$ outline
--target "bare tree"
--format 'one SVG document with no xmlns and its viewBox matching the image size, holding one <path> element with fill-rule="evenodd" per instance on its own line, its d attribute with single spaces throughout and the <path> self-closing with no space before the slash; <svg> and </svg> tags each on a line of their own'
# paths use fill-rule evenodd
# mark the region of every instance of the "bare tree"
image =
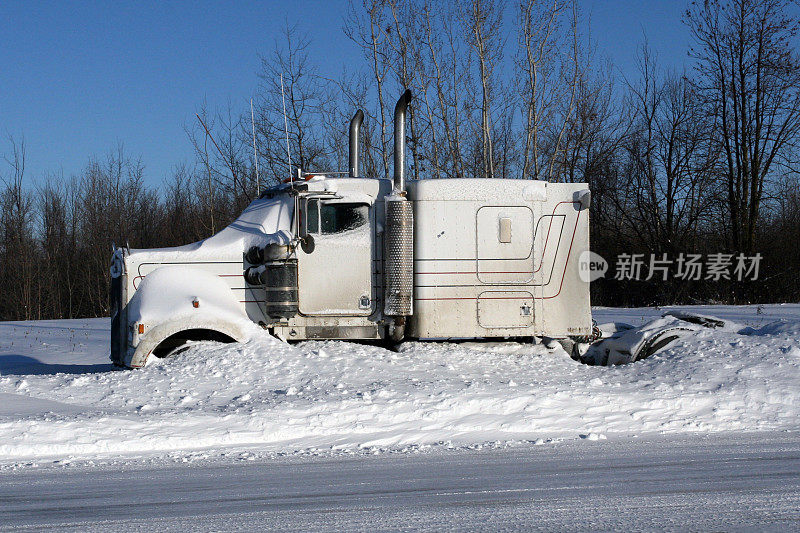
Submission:
<svg viewBox="0 0 800 533">
<path fill-rule="evenodd" d="M 459 40 L 458 8 L 448 3 L 425 2 L 421 9 L 421 58 L 422 77 L 426 89 L 421 98 L 429 126 L 430 138 L 424 141 L 429 148 L 427 152 L 433 164 L 436 175 L 463 176 L 465 171 L 462 153 L 462 123 L 464 119 L 464 89 L 469 78 L 469 56 L 463 52 L 464 46 Z"/>
<path fill-rule="evenodd" d="M 30 192 L 25 185 L 26 145 L 24 139 L 18 141 L 9 135 L 8 139 L 11 149 L 11 155 L 4 158 L 7 171 L 1 175 L 4 188 L 0 193 L 0 268 L 0 285 L 4 286 L 0 294 L 0 302 L 4 303 L 2 307 L 8 314 L 5 319 L 27 319 L 36 318 L 35 283 L 35 258 L 32 252 L 33 244 L 31 227 L 33 222 L 33 200 Z"/>
<path fill-rule="evenodd" d="M 524 119 L 524 145 L 522 149 L 522 177 L 527 178 L 538 179 L 540 172 L 540 149 L 542 131 L 552 118 L 553 107 L 559 94 L 558 71 L 561 61 L 564 57 L 563 50 L 568 49 L 569 39 L 563 30 L 562 17 L 569 6 L 566 0 L 553 0 L 545 3 L 535 0 L 521 0 L 519 6 L 517 30 L 518 34 L 518 53 L 515 63 L 519 70 L 519 80 L 518 84 Z"/>
<path fill-rule="evenodd" d="M 386 92 L 387 76 L 390 69 L 390 53 L 384 28 L 389 24 L 386 12 L 386 0 L 363 0 L 360 8 L 351 0 L 348 13 L 348 18 L 344 27 L 345 35 L 361 48 L 370 67 L 370 73 L 375 82 L 375 88 L 377 95 L 377 104 L 379 120 L 379 153 L 381 157 L 383 176 L 389 176 L 390 142 L 390 120 L 386 102 Z"/>
<path fill-rule="evenodd" d="M 410 137 L 408 145 L 411 155 L 411 169 L 414 179 L 419 179 L 421 163 L 419 126 L 416 117 L 418 108 L 424 108 L 427 96 L 427 88 L 424 83 L 425 79 L 421 74 L 423 70 L 421 63 L 419 44 L 421 40 L 419 33 L 419 15 L 417 6 L 414 2 L 405 0 L 386 0 L 390 15 L 390 26 L 384 30 L 386 34 L 386 41 L 390 48 L 393 59 L 390 63 L 395 76 L 401 88 L 412 88 L 417 96 L 417 101 L 423 104 L 410 106 L 408 112 L 408 130 Z"/>
<path fill-rule="evenodd" d="M 281 41 L 276 41 L 274 49 L 270 56 L 262 58 L 262 68 L 259 74 L 262 81 L 256 113 L 258 118 L 256 125 L 263 153 L 264 167 L 268 170 L 270 179 L 274 182 L 290 177 L 286 138 L 288 129 L 289 148 L 292 167 L 307 170 L 321 169 L 326 170 L 330 160 L 324 137 L 324 130 L 321 126 L 326 95 L 321 89 L 316 67 L 309 60 L 307 50 L 310 42 L 297 28 L 286 25 Z"/>
<path fill-rule="evenodd" d="M 44 316 L 54 318 L 68 318 L 65 304 L 68 300 L 66 292 L 69 288 L 69 284 L 64 282 L 75 268 L 72 262 L 74 255 L 70 247 L 70 242 L 67 199 L 68 195 L 63 182 L 52 176 L 43 187 L 38 190 L 38 210 L 40 221 L 39 237 L 44 264 L 48 265 L 59 264 L 62 281 L 44 289 L 39 298 L 39 302 Z"/>
<path fill-rule="evenodd" d="M 579 37 L 578 25 L 579 17 L 577 5 L 573 2 L 570 7 L 570 43 L 564 50 L 569 50 L 568 59 L 562 62 L 560 69 L 560 83 L 565 90 L 558 100 L 558 117 L 553 120 L 546 178 L 549 182 L 557 178 L 554 175 L 554 167 L 559 158 L 564 158 L 562 144 L 574 114 L 582 82 L 587 79 L 584 66 L 589 60 L 588 53 L 584 58 Z"/>
<path fill-rule="evenodd" d="M 217 230 L 215 207 L 218 176 L 222 175 L 216 168 L 212 169 L 213 161 L 209 149 L 210 140 L 209 135 L 204 129 L 207 125 L 213 130 L 213 124 L 205 102 L 198 108 L 197 117 L 202 124 L 192 122 L 191 127 L 184 125 L 184 130 L 194 149 L 196 160 L 201 164 L 205 172 L 204 179 L 195 183 L 195 191 L 203 206 L 203 215 L 201 219 L 212 235 Z"/>
<path fill-rule="evenodd" d="M 630 112 L 630 130 L 626 136 L 627 167 L 622 183 L 624 193 L 617 198 L 620 209 L 618 215 L 626 219 L 639 243 L 654 251 L 675 252 L 690 248 L 698 236 L 699 224 L 710 216 L 713 197 L 712 172 L 716 156 L 712 141 L 712 129 L 692 85 L 684 75 L 663 75 L 659 70 L 653 55 L 646 43 L 642 47 L 639 56 L 640 81 L 628 85 L 628 98 L 625 106 Z"/>
<path fill-rule="evenodd" d="M 503 5 L 494 0 L 472 0 L 468 11 L 462 15 L 465 31 L 469 35 L 468 42 L 476 56 L 479 70 L 479 83 L 481 95 L 480 113 L 481 155 L 481 173 L 482 177 L 490 178 L 494 176 L 494 162 L 492 142 L 492 111 L 493 93 L 496 87 L 500 85 L 493 75 L 495 68 L 502 58 L 503 42 L 500 31 L 502 25 Z"/>
<path fill-rule="evenodd" d="M 689 52 L 697 61 L 697 89 L 705 98 L 709 111 L 716 120 L 717 134 L 722 147 L 722 171 L 726 181 L 728 212 L 730 223 L 730 245 L 734 251 L 753 252 L 755 232 L 760 216 L 765 187 L 774 168 L 796 148 L 800 131 L 800 57 L 797 52 L 796 38 L 799 21 L 791 1 L 785 0 L 708 0 L 693 5 L 686 11 L 685 20 L 697 44 Z"/>
</svg>

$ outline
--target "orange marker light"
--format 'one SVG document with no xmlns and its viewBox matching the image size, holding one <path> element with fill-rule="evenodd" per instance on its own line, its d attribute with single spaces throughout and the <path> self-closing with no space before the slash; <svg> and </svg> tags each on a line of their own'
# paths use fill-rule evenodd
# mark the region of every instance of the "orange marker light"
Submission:
<svg viewBox="0 0 800 533">
<path fill-rule="evenodd" d="M 138 323 L 138 332 L 139 334 L 143 334 L 144 332 L 144 324 L 140 323 L 139 325 Z"/>
</svg>

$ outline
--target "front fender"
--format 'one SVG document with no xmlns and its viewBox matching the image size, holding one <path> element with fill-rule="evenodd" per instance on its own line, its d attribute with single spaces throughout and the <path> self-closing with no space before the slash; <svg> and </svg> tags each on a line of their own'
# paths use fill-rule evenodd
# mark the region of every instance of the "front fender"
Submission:
<svg viewBox="0 0 800 533">
<path fill-rule="evenodd" d="M 167 266 L 156 269 L 146 276 L 128 304 L 127 314 L 131 335 L 131 341 L 124 362 L 126 366 L 137 368 L 147 364 L 151 353 L 168 337 L 185 330 L 210 330 L 224 335 L 240 342 L 246 340 L 254 326 L 228 285 L 218 276 L 206 271 L 188 266 Z"/>
<path fill-rule="evenodd" d="M 125 362 L 126 366 L 133 368 L 140 368 L 152 361 L 151 354 L 164 340 L 175 334 L 188 330 L 211 330 L 227 336 L 238 342 L 245 342 L 249 337 L 248 328 L 242 323 L 228 321 L 215 316 L 210 316 L 206 313 L 187 316 L 159 324 L 151 328 L 145 336 L 141 338 L 139 343 L 129 356 L 129 360 Z"/>
</svg>

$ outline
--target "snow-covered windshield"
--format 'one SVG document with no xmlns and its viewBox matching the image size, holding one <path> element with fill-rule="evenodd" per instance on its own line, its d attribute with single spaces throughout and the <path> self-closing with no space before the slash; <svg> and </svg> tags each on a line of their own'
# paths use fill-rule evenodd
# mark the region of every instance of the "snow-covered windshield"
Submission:
<svg viewBox="0 0 800 533">
<path fill-rule="evenodd" d="M 307 229 L 309 233 L 336 234 L 352 230 L 367 224 L 369 217 L 369 205 L 361 204 L 339 203 L 321 203 L 317 200 L 309 200 L 308 205 L 308 218 Z"/>
</svg>

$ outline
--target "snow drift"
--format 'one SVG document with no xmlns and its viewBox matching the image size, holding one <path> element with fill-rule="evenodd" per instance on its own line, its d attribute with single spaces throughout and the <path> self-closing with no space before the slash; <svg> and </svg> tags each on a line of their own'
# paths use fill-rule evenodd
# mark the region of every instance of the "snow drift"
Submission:
<svg viewBox="0 0 800 533">
<path fill-rule="evenodd" d="M 800 306 L 775 306 L 767 308 L 718 308 L 708 312 L 719 316 L 727 313 L 747 327 L 741 334 L 728 328 L 703 329 L 634 364 L 608 367 L 580 365 L 559 348 L 550 350 L 541 345 L 476 342 L 453 343 L 407 342 L 396 352 L 374 346 L 343 342 L 305 342 L 291 347 L 263 334 L 243 344 L 198 343 L 180 355 L 136 371 L 115 371 L 99 363 L 107 358 L 107 323 L 99 320 L 0 324 L 0 392 L 0 463 L 33 458 L 155 453 L 232 447 L 276 451 L 319 449 L 394 448 L 447 441 L 457 445 L 482 442 L 657 432 L 703 432 L 796 429 L 800 421 Z M 596 310 L 599 319 L 641 322 L 660 310 Z"/>
</svg>

